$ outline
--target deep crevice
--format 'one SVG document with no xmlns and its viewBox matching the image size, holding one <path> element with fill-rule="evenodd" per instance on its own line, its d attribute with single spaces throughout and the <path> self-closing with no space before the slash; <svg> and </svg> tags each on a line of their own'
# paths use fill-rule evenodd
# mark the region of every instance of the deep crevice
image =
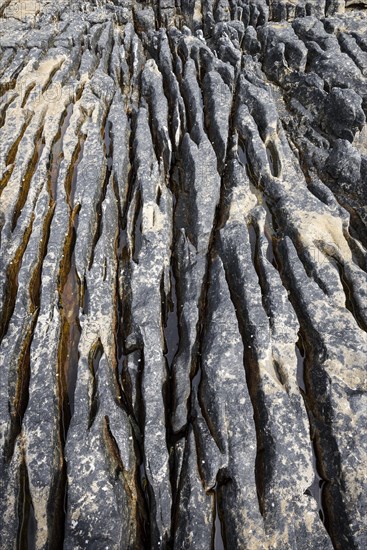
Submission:
<svg viewBox="0 0 367 550">
<path fill-rule="evenodd" d="M 19 492 L 17 500 L 18 514 L 17 549 L 21 550 L 23 549 L 32 550 L 36 550 L 36 535 L 37 525 L 35 517 L 34 508 L 30 492 L 28 473 L 25 457 L 23 457 L 20 467 L 19 474 L 19 479 L 20 483 Z"/>
<path fill-rule="evenodd" d="M 90 406 L 88 426 L 89 431 L 93 425 L 95 419 L 99 410 L 100 402 L 98 384 L 99 375 L 98 374 L 100 361 L 103 354 L 103 348 L 102 344 L 100 340 L 98 340 L 91 350 L 89 356 L 88 360 L 89 366 L 91 372 L 92 380 L 92 393 L 91 397 Z"/>
<path fill-rule="evenodd" d="M 42 126 L 38 131 L 35 137 L 35 145 L 33 155 L 29 164 L 28 165 L 27 170 L 22 180 L 16 204 L 14 210 L 12 221 L 12 230 L 13 232 L 17 224 L 17 221 L 21 213 L 23 207 L 27 199 L 28 194 L 32 178 L 33 178 L 37 171 L 38 165 L 45 145 L 44 136 L 42 139 L 43 130 Z"/>
<path fill-rule="evenodd" d="M 0 320 L 0 343 L 7 331 L 10 320 L 14 310 L 18 288 L 18 277 L 22 262 L 23 256 L 28 244 L 32 230 L 34 219 L 34 212 L 32 215 L 30 224 L 24 233 L 21 244 L 12 260 L 9 264 L 6 275 L 6 282 L 3 301 L 3 308 Z"/>
</svg>

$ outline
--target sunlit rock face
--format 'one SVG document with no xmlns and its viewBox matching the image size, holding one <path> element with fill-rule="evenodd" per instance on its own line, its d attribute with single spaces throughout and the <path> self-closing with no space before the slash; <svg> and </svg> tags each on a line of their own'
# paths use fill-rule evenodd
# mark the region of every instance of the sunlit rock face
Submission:
<svg viewBox="0 0 367 550">
<path fill-rule="evenodd" d="M 367 549 L 367 407 L 366 388 L 367 346 L 367 3 L 345 0 L 160 0 L 156 2 L 51 0 L 28 1 L 0 0 L 0 547 L 6 549 L 247 550 Z"/>
</svg>

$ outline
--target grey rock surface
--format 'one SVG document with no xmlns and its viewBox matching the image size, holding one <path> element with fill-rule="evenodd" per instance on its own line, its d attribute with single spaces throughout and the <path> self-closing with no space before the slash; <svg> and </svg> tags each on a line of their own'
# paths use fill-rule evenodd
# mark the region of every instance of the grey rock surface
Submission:
<svg viewBox="0 0 367 550">
<path fill-rule="evenodd" d="M 13 549 L 296 550 L 367 549 L 367 2 L 347 0 L 163 0 L 143 2 L 128 0 L 0 0 L 0 549 Z"/>
</svg>

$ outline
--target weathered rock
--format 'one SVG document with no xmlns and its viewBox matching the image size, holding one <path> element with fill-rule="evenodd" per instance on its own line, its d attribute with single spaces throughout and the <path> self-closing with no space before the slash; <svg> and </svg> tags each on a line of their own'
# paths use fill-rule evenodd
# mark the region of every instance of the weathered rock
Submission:
<svg viewBox="0 0 367 550">
<path fill-rule="evenodd" d="M 0 0 L 0 548 L 222 549 L 364 549 L 367 545 L 366 499 L 367 443 L 366 435 L 367 279 L 367 27 L 366 2 L 286 0 L 161 1 L 157 2 L 44 0 L 32 1 Z"/>
</svg>

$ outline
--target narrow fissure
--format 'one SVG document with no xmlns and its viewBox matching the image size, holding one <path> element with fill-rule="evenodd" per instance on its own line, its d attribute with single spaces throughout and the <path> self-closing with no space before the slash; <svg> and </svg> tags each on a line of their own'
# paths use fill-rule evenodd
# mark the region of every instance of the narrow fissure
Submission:
<svg viewBox="0 0 367 550">
<path fill-rule="evenodd" d="M 76 188 L 78 173 L 78 168 L 83 157 L 84 152 L 84 148 L 86 137 L 84 134 L 79 134 L 78 138 L 78 142 L 71 159 L 67 176 L 64 183 L 67 202 L 71 210 L 74 208 L 74 200 Z"/>
<path fill-rule="evenodd" d="M 217 487 L 214 493 L 215 507 L 214 530 L 213 528 L 214 534 L 214 543 L 213 550 L 225 550 L 226 546 L 225 548 L 222 532 L 222 527 L 219 510 L 219 493 L 218 495 L 219 488 Z"/>
<path fill-rule="evenodd" d="M 364 320 L 360 314 L 359 315 L 358 306 L 354 298 L 354 294 L 353 289 L 351 285 L 347 280 L 344 267 L 341 263 L 337 262 L 336 263 L 339 273 L 341 282 L 343 287 L 346 299 L 345 303 L 345 307 L 350 311 L 357 324 L 362 331 L 367 332 L 367 326 Z"/>
<path fill-rule="evenodd" d="M 306 393 L 305 374 L 305 351 L 301 335 L 299 333 L 299 338 L 295 346 L 295 350 L 297 359 L 297 370 L 296 374 L 298 386 L 303 393 Z"/>
<path fill-rule="evenodd" d="M 27 168 L 26 174 L 23 178 L 17 201 L 15 206 L 12 221 L 12 232 L 16 228 L 17 222 L 27 198 L 30 186 L 32 179 L 36 173 L 43 150 L 45 146 L 45 141 L 43 136 L 42 138 L 43 131 L 43 127 L 41 127 L 38 132 L 35 138 L 35 145 L 33 155 L 31 160 Z"/>
<path fill-rule="evenodd" d="M 30 493 L 28 473 L 25 457 L 23 457 L 20 467 L 19 473 L 20 483 L 20 488 L 17 501 L 18 509 L 18 521 L 17 544 L 17 549 L 22 550 L 20 549 L 35 550 L 36 548 L 36 536 L 37 524 L 35 518 L 34 507 Z"/>
<path fill-rule="evenodd" d="M 113 164 L 113 143 L 111 131 L 112 131 L 112 124 L 106 116 L 106 120 L 103 131 L 104 141 L 104 152 L 106 160 L 106 174 L 101 186 L 101 193 L 98 201 L 96 205 L 97 222 L 97 226 L 93 240 L 92 251 L 89 267 L 91 269 L 94 259 L 95 249 L 103 230 L 103 225 L 102 206 L 106 196 L 107 188 L 110 183 L 110 180 L 112 176 Z"/>
<path fill-rule="evenodd" d="M 133 222 L 134 231 L 133 236 L 133 241 L 132 258 L 135 263 L 139 263 L 139 254 L 142 248 L 143 244 L 142 226 L 143 214 L 143 205 L 140 190 L 137 190 L 137 196 L 136 200 L 134 217 Z"/>
<path fill-rule="evenodd" d="M 78 346 L 81 334 L 81 329 L 79 321 L 80 299 L 80 282 L 76 271 L 75 260 L 75 244 L 77 231 L 79 206 L 77 205 L 71 215 L 68 236 L 64 246 L 63 260 L 60 266 L 59 307 L 61 318 L 61 334 L 59 346 L 59 387 L 61 403 L 61 431 L 63 444 L 65 444 L 69 425 L 74 412 L 74 395 L 76 383 L 79 354 L 78 351 Z"/>
<path fill-rule="evenodd" d="M 3 308 L 0 320 L 0 344 L 8 329 L 9 323 L 13 314 L 18 290 L 18 277 L 22 262 L 24 253 L 28 245 L 32 229 L 34 218 L 34 212 L 32 215 L 30 224 L 24 233 L 22 242 L 12 260 L 9 264 L 6 275 L 6 284 L 3 302 Z"/>
<path fill-rule="evenodd" d="M 169 370 L 171 370 L 174 358 L 177 352 L 179 345 L 179 325 L 177 303 L 176 282 L 176 278 L 174 272 L 174 268 L 172 264 L 172 260 L 171 258 L 170 275 L 170 290 L 165 302 L 165 309 L 163 319 L 165 346 L 165 357 L 166 357 Z"/>
<path fill-rule="evenodd" d="M 40 307 L 40 301 L 42 277 L 42 271 L 44 258 L 46 257 L 51 225 L 55 209 L 55 205 L 51 204 L 45 216 L 43 227 L 42 236 L 39 247 L 39 257 L 40 259 L 30 278 L 29 290 L 29 294 L 31 301 L 31 312 L 33 313 Z"/>
<path fill-rule="evenodd" d="M 323 507 L 323 489 L 326 482 L 321 476 L 318 469 L 317 463 L 316 448 L 314 443 L 312 440 L 312 463 L 315 476 L 313 481 L 309 488 L 306 490 L 306 494 L 312 496 L 316 502 L 318 506 L 318 511 L 321 521 L 325 524 L 325 515 Z"/>
<path fill-rule="evenodd" d="M 99 366 L 101 358 L 103 354 L 103 347 L 100 339 L 94 346 L 90 353 L 89 358 L 89 367 L 91 372 L 92 378 L 92 393 L 91 397 L 89 417 L 88 427 L 89 431 L 93 425 L 95 419 L 99 409 L 100 403 L 98 384 L 99 378 Z"/>
<path fill-rule="evenodd" d="M 49 180 L 49 187 L 50 195 L 55 202 L 57 198 L 57 187 L 58 177 L 60 166 L 61 161 L 63 158 L 63 144 L 66 131 L 69 125 L 70 121 L 73 111 L 73 104 L 69 104 L 66 109 L 63 115 L 62 119 L 60 123 L 60 129 L 56 137 L 52 146 L 50 157 Z"/>
<path fill-rule="evenodd" d="M 7 169 L 3 174 L 2 178 L 0 182 L 0 198 L 2 193 L 10 179 L 15 167 L 15 161 L 18 151 L 19 145 L 21 142 L 26 131 L 29 126 L 32 119 L 33 115 L 30 115 L 24 123 L 19 135 L 9 150 L 5 162 Z"/>
<path fill-rule="evenodd" d="M 17 373 L 17 378 L 16 391 L 13 404 L 10 409 L 11 413 L 9 434 L 8 435 L 4 450 L 5 457 L 5 461 L 9 464 L 12 459 L 17 438 L 21 432 L 24 415 L 28 405 L 29 395 L 30 365 L 30 353 L 34 330 L 38 315 L 37 311 L 33 316 L 28 329 L 28 332 L 23 342 L 19 357 Z"/>
</svg>

